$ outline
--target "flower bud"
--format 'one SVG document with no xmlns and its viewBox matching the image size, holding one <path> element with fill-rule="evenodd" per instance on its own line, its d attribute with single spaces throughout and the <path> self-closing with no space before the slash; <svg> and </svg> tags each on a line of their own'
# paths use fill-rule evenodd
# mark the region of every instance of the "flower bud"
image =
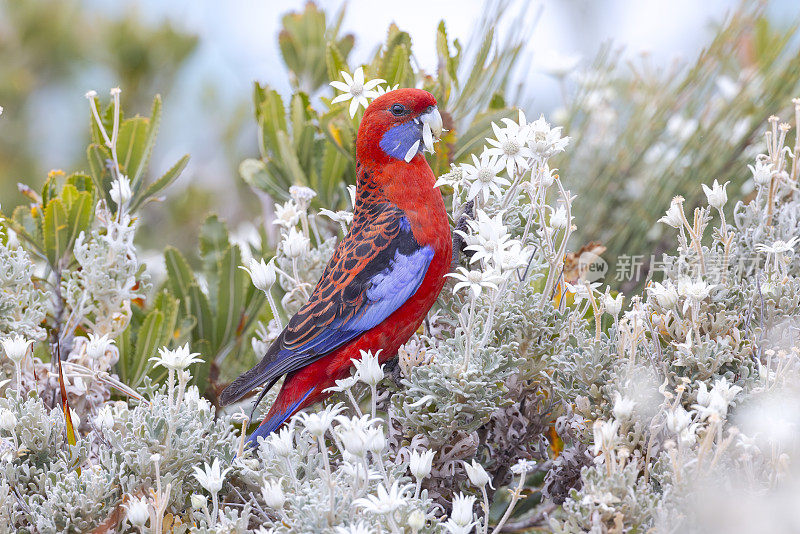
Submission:
<svg viewBox="0 0 800 534">
<path fill-rule="evenodd" d="M 471 464 L 464 462 L 464 466 L 471 483 L 477 487 L 481 488 L 490 482 L 490 478 L 488 474 L 480 463 L 473 459 Z"/>
<path fill-rule="evenodd" d="M 432 461 L 435 455 L 435 451 L 427 450 L 421 453 L 415 450 L 411 452 L 410 463 L 410 471 L 414 477 L 421 480 L 429 476 L 432 468 Z"/>
</svg>

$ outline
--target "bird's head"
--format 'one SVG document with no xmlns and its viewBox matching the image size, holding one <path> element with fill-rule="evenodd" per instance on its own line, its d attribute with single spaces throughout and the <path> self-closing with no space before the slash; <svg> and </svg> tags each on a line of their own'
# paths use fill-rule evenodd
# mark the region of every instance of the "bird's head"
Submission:
<svg viewBox="0 0 800 534">
<path fill-rule="evenodd" d="M 412 88 L 404 88 L 388 92 L 372 101 L 365 112 L 359 128 L 357 140 L 357 158 L 362 163 L 386 163 L 392 161 L 403 161 L 409 163 L 426 149 L 432 152 L 434 140 L 440 138 L 442 131 L 442 118 L 436 106 L 436 100 L 432 94 L 424 90 Z"/>
</svg>

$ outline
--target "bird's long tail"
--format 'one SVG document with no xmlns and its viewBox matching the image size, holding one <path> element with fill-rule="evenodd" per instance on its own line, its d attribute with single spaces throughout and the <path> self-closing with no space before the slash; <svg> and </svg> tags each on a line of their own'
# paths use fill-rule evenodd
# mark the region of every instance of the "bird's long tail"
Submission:
<svg viewBox="0 0 800 534">
<path fill-rule="evenodd" d="M 277 399 L 268 413 L 259 426 L 247 439 L 246 446 L 258 447 L 258 437 L 265 439 L 272 433 L 277 430 L 293 415 L 301 408 L 303 403 L 317 387 L 312 387 L 298 400 L 290 404 L 286 408 L 281 408 L 282 404 Z"/>
</svg>

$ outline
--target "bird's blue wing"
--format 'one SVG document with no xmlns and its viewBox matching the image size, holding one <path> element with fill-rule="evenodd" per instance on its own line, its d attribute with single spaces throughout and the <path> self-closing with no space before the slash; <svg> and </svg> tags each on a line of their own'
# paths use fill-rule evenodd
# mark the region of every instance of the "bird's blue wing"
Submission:
<svg viewBox="0 0 800 534">
<path fill-rule="evenodd" d="M 292 317 L 284 330 L 259 363 L 234 381 L 219 397 L 222 404 L 233 402 L 254 388 L 262 384 L 276 381 L 280 376 L 302 368 L 384 321 L 416 292 L 423 280 L 434 255 L 432 247 L 419 245 L 402 210 L 388 203 L 365 205 L 355 216 L 350 232 L 338 246 L 308 302 Z"/>
</svg>

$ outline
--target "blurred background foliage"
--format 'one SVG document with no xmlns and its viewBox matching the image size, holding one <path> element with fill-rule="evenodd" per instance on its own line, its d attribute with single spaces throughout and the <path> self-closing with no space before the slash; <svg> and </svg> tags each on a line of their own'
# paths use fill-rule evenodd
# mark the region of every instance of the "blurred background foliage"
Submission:
<svg viewBox="0 0 800 534">
<path fill-rule="evenodd" d="M 731 181 L 727 194 L 734 199 L 745 198 L 754 188 L 746 162 L 765 150 L 764 125 L 771 110 L 781 110 L 782 121 L 792 120 L 791 98 L 800 95 L 800 46 L 797 20 L 781 25 L 771 24 L 764 11 L 764 4 L 743 5 L 715 26 L 714 37 L 695 61 L 660 66 L 647 56 L 624 62 L 621 51 L 606 45 L 587 69 L 571 77 L 566 109 L 559 110 L 558 122 L 572 138 L 568 156 L 561 156 L 556 163 L 577 196 L 573 209 L 579 215 L 577 246 L 594 239 L 608 248 L 605 257 L 613 264 L 622 256 L 643 256 L 645 273 L 653 255 L 659 258 L 666 245 L 662 239 L 666 226 L 656 222 L 675 195 L 686 195 L 689 207 L 706 202 L 702 192 L 691 184 Z M 629 290 L 641 286 L 642 280 L 624 280 L 619 288 Z M 727 204 L 731 212 L 735 202 Z"/>
</svg>

